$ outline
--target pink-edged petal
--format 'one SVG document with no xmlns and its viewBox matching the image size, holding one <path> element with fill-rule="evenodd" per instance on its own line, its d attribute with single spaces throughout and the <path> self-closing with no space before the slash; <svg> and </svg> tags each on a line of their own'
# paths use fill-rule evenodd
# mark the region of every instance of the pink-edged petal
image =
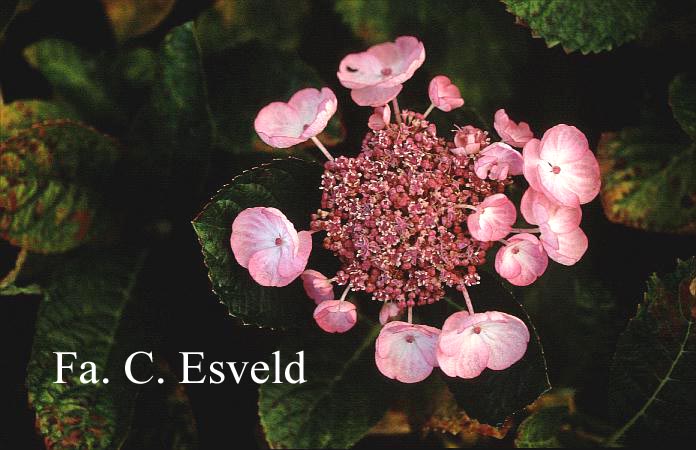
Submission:
<svg viewBox="0 0 696 450">
<path fill-rule="evenodd" d="M 481 331 L 480 336 L 483 341 L 489 348 L 489 357 L 487 363 L 487 367 L 493 370 L 504 370 L 511 366 L 522 358 L 526 352 L 527 347 L 530 337 L 529 331 L 523 321 L 518 318 L 505 313 L 497 312 L 489 312 L 490 321 L 480 324 Z"/>
<path fill-rule="evenodd" d="M 477 206 L 477 211 L 467 216 L 467 223 L 468 229 L 473 238 L 480 241 L 494 241 L 503 238 L 509 234 L 516 219 L 516 209 L 510 200 L 503 194 L 495 194 L 485 198 L 483 202 Z"/>
<path fill-rule="evenodd" d="M 538 191 L 542 190 L 541 182 L 539 178 L 539 168 L 541 161 L 539 157 L 539 153 L 541 141 L 537 139 L 532 139 L 524 145 L 523 154 L 523 173 L 530 186 L 534 189 Z"/>
<path fill-rule="evenodd" d="M 261 109 L 256 118 L 254 124 L 254 128 L 261 139 L 267 144 L 273 147 L 280 148 L 287 148 L 305 141 L 306 139 L 301 136 L 303 131 L 303 122 L 298 111 L 288 104 L 281 102 L 273 102 Z"/>
<path fill-rule="evenodd" d="M 474 168 L 476 175 L 482 179 L 490 178 L 499 180 L 507 178 L 508 174 L 513 175 L 519 175 L 523 173 L 523 159 L 521 154 L 505 143 L 494 143 L 481 150 L 479 158 L 475 161 Z"/>
<path fill-rule="evenodd" d="M 433 78 L 430 83 L 428 91 L 430 100 L 433 105 L 444 112 L 448 112 L 454 109 L 461 107 L 464 103 L 459 90 L 456 85 L 455 86 L 447 76 L 440 75 Z"/>
<path fill-rule="evenodd" d="M 331 89 L 322 87 L 321 91 L 313 88 L 307 88 L 296 92 L 288 102 L 290 106 L 295 108 L 298 112 L 302 128 L 301 137 L 308 139 L 317 135 L 325 129 L 330 119 L 335 113 L 337 109 L 337 100 L 335 95 Z"/>
<path fill-rule="evenodd" d="M 580 260 L 588 248 L 588 240 L 586 235 L 579 227 L 568 233 L 560 233 L 554 235 L 556 242 L 548 241 L 546 236 L 542 235 L 541 241 L 549 257 L 558 263 L 569 266 L 574 264 Z M 557 242 L 557 248 L 553 245 Z"/>
<path fill-rule="evenodd" d="M 435 355 L 435 351 L 440 330 L 431 326 L 410 324 L 403 322 L 389 322 L 381 331 L 376 341 L 375 360 L 378 369 L 387 377 L 406 383 L 413 383 L 421 381 L 428 377 L 437 363 Z"/>
<path fill-rule="evenodd" d="M 533 134 L 528 124 L 524 122 L 516 123 L 510 119 L 504 109 L 498 109 L 494 116 L 494 127 L 499 136 L 501 137 L 502 141 L 513 146 L 521 148 L 533 138 Z"/>
<path fill-rule="evenodd" d="M 526 233 L 521 233 L 513 236 L 508 239 L 508 244 L 498 250 L 495 261 L 495 269 L 502 277 L 508 280 L 511 284 L 519 286 L 526 286 L 532 283 L 540 276 L 544 273 L 548 265 L 548 257 L 540 241 L 533 235 Z"/>
<path fill-rule="evenodd" d="M 353 89 L 351 92 L 351 97 L 357 105 L 364 106 L 378 107 L 384 105 L 395 98 L 400 92 L 401 92 L 403 85 L 395 85 L 397 86 L 383 87 L 377 86 L 358 89 Z"/>
<path fill-rule="evenodd" d="M 321 329 L 330 333 L 342 333 L 351 329 L 357 321 L 357 315 L 356 306 L 351 302 L 340 300 L 327 300 L 320 303 L 315 309 L 313 316 L 316 322 Z"/>
<path fill-rule="evenodd" d="M 247 268 L 252 255 L 259 251 L 277 246 L 276 238 L 288 242 L 294 246 L 297 238 L 293 226 L 281 212 L 275 208 L 253 207 L 244 210 L 238 214 L 232 224 L 232 233 L 230 237 L 230 243 L 236 260 L 243 267 Z"/>
<path fill-rule="evenodd" d="M 296 272 L 286 271 L 281 275 L 279 266 L 285 264 L 288 259 L 292 258 L 289 249 L 283 246 L 277 246 L 258 251 L 250 258 L 248 269 L 251 276 L 256 282 L 263 286 L 283 287 L 289 284 L 293 281 L 301 274 L 302 270 L 297 270 Z"/>
<path fill-rule="evenodd" d="M 384 303 L 380 310 L 379 315 L 379 322 L 383 325 L 394 319 L 399 316 L 403 312 L 396 302 L 384 302 Z"/>
<path fill-rule="evenodd" d="M 332 284 L 326 276 L 315 270 L 305 270 L 301 275 L 303 286 L 309 298 L 315 301 L 317 305 L 323 301 L 330 300 L 335 298 Z"/>
</svg>

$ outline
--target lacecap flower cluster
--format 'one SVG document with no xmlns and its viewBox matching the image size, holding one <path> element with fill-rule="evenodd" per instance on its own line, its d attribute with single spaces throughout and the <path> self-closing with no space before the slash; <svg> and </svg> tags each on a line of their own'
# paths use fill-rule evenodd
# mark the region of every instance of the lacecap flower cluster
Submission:
<svg viewBox="0 0 696 450">
<path fill-rule="evenodd" d="M 400 109 L 397 98 L 404 84 L 425 61 L 425 47 L 416 37 L 404 36 L 345 57 L 340 63 L 337 78 L 358 105 L 373 108 L 359 154 L 334 158 L 318 138 L 337 109 L 337 98 L 330 88 L 300 90 L 286 102 L 274 102 L 262 108 L 253 124 L 261 140 L 274 147 L 286 148 L 311 139 L 327 159 L 321 181 L 322 199 L 307 231 L 298 231 L 280 210 L 266 206 L 244 209 L 233 222 L 230 242 L 235 258 L 260 285 L 282 287 L 300 277 L 309 298 L 315 301 L 314 319 L 319 327 L 329 333 L 345 333 L 357 323 L 357 305 L 347 298 L 349 291 L 364 291 L 383 304 L 378 319 L 383 326 L 375 345 L 376 367 L 386 376 L 408 384 L 424 380 L 437 366 L 449 377 L 476 378 L 484 369 L 504 370 L 524 357 L 530 336 L 524 321 L 500 311 L 475 312 L 468 288 L 481 282 L 476 269 L 493 256 L 497 273 L 516 286 L 528 286 L 545 272 L 549 259 L 564 265 L 576 264 L 588 248 L 588 239 L 580 227 L 582 205 L 594 199 L 600 188 L 599 166 L 584 134 L 572 125 L 558 124 L 536 139 L 528 123 L 513 121 L 502 108 L 495 113 L 494 127 L 500 141 L 492 142 L 488 132 L 470 125 L 456 126 L 450 140 L 437 134 L 436 126 L 426 119 L 435 108 L 446 113 L 465 104 L 458 88 L 444 75 L 434 77 L 428 88 L 431 106 L 422 113 Z M 437 302 L 445 296 L 447 287 L 460 291 L 467 309 L 450 315 L 440 329 L 412 322 L 412 308 Z M 306 267 L 312 247 L 312 233 L 323 234 L 323 246 L 341 261 L 341 269 L 330 278 Z M 515 228 L 518 209 L 504 192 L 516 176 L 523 176 L 529 185 L 518 208 L 529 228 Z M 334 285 L 345 287 L 339 298 L 334 293 Z"/>
</svg>

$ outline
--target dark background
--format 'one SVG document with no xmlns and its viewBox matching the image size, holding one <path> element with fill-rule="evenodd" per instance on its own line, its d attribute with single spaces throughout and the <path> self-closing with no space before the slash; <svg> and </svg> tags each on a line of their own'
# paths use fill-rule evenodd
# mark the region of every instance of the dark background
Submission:
<svg viewBox="0 0 696 450">
<path fill-rule="evenodd" d="M 543 40 L 530 37 L 528 58 L 519 69 L 519 86 L 506 108 L 513 118 L 527 120 L 537 132 L 558 122 L 573 123 L 586 133 L 593 148 L 601 132 L 638 124 L 647 111 L 668 129 L 673 126 L 667 100 L 667 85 L 674 75 L 687 69 L 694 52 L 693 42 L 661 35 L 596 55 L 565 54 L 559 47 L 548 49 Z M 173 231 L 169 238 L 155 243 L 155 276 L 171 280 L 169 292 L 153 292 L 153 302 L 161 306 L 148 331 L 161 339 L 160 355 L 171 362 L 175 370 L 180 373 L 179 351 L 205 351 L 207 361 L 254 361 L 267 356 L 278 345 L 274 332 L 243 326 L 229 315 L 210 290 L 206 272 L 190 221 L 212 193 L 239 171 L 253 163 L 251 158 L 228 157 L 217 162 L 203 198 L 183 198 L 177 217 L 172 217 Z M 591 241 L 583 266 L 585 276 L 601 282 L 618 302 L 612 320 L 625 324 L 641 299 L 645 280 L 651 273 L 672 271 L 676 259 L 696 255 L 696 240 L 690 237 L 643 232 L 607 222 L 598 200 L 584 208 L 583 226 Z M 21 51 L 26 45 L 48 36 L 64 38 L 94 51 L 116 46 L 98 1 L 41 2 L 11 23 L 0 51 L 0 82 L 6 103 L 23 98 L 49 98 L 52 93 L 49 84 L 23 61 Z M 3 381 L 0 385 L 4 420 L 0 432 L 8 443 L 1 448 L 43 448 L 42 441 L 36 434 L 24 384 L 39 297 L 4 298 L 0 298 L 0 313 Z M 187 385 L 198 428 L 201 448 L 264 446 L 256 412 L 256 386 L 248 382 L 238 385 L 228 382 L 221 385 Z M 333 75 L 342 55 L 363 48 L 333 10 L 330 2 L 315 2 L 303 28 L 299 56 L 317 69 L 338 95 L 349 137 L 334 153 L 354 154 L 358 147 L 362 131 L 368 112 L 355 106 Z M 578 398 L 585 408 L 601 417 L 605 410 L 606 359 L 598 358 L 595 369 L 587 373 Z M 171 27 L 191 19 L 208 6 L 207 2 L 179 2 L 171 16 L 159 28 L 140 39 L 140 43 L 155 46 Z M 538 328 L 546 351 L 552 384 L 562 377 L 563 363 L 568 357 L 553 330 Z M 663 2 L 664 14 L 677 17 L 692 13 L 692 6 L 684 2 Z M 363 445 L 376 444 L 420 445 L 416 436 L 403 438 L 367 438 Z M 16 250 L 4 243 L 0 244 L 0 274 L 10 270 Z M 487 2 L 491 14 L 507 14 L 501 4 Z M 609 345 L 598 353 L 610 356 L 613 346 Z M 623 326 L 609 334 L 617 335 Z M 554 105 L 544 109 L 545 101 Z M 515 19 L 509 15 L 510 27 Z"/>
</svg>

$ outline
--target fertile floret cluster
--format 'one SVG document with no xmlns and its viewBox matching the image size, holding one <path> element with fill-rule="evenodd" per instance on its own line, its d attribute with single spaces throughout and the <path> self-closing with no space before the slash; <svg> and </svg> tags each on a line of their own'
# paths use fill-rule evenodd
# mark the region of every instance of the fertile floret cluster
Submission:
<svg viewBox="0 0 696 450">
<path fill-rule="evenodd" d="M 380 301 L 396 301 L 401 307 L 433 303 L 444 296 L 444 287 L 470 286 L 479 283 L 476 267 L 484 263 L 489 243 L 476 240 L 467 232 L 466 220 L 471 211 L 461 205 L 476 205 L 492 194 L 502 193 L 511 180 L 482 180 L 474 173 L 475 155 L 454 154 L 455 144 L 437 136 L 435 125 L 425 120 L 421 114 L 404 111 L 401 123 L 388 125 L 384 129 L 368 132 L 363 141 L 361 152 L 354 158 L 342 157 L 326 163 L 321 186 L 323 190 L 321 209 L 312 218 L 312 231 L 326 231 L 324 247 L 337 255 L 343 264 L 335 279 L 340 285 L 351 284 L 353 290 L 364 290 Z"/>
</svg>

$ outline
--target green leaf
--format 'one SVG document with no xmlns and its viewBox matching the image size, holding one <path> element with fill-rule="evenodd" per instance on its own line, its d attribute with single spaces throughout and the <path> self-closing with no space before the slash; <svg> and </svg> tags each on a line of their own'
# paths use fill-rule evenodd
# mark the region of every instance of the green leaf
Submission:
<svg viewBox="0 0 696 450">
<path fill-rule="evenodd" d="M 258 285 L 250 276 L 247 270 L 236 262 L 229 243 L 232 222 L 243 209 L 257 206 L 276 207 L 282 210 L 298 230 L 307 229 L 310 216 L 320 204 L 320 193 L 319 188 L 321 167 L 296 159 L 277 160 L 239 175 L 217 193 L 193 221 L 193 226 L 199 240 L 214 292 L 227 307 L 231 315 L 239 318 L 246 323 L 275 328 L 284 328 L 310 324 L 313 302 L 307 298 L 298 280 L 284 288 L 265 287 Z"/>
<path fill-rule="evenodd" d="M 140 155 L 146 160 L 140 164 L 153 168 L 147 179 L 153 186 L 167 190 L 168 201 L 181 202 L 180 198 L 197 194 L 209 169 L 214 128 L 211 120 L 206 83 L 194 24 L 189 22 L 171 30 L 158 51 L 158 68 L 148 102 L 139 114 L 129 140 L 140 146 Z"/>
<path fill-rule="evenodd" d="M 696 171 L 696 144 L 681 142 L 667 135 L 664 130 L 645 127 L 641 129 L 629 128 L 616 133 L 604 133 L 599 142 L 597 155 L 599 160 L 602 179 L 601 198 L 605 214 L 613 222 L 650 231 L 678 233 L 696 233 L 696 179 L 693 175 Z"/>
<path fill-rule="evenodd" d="M 311 141 L 286 149 L 274 149 L 268 146 L 259 139 L 253 127 L 254 120 L 260 109 L 270 102 L 277 101 L 287 101 L 298 90 L 309 87 L 320 88 L 326 85 L 316 71 L 302 61 L 297 53 L 281 51 L 255 43 L 236 48 L 231 48 L 207 57 L 205 63 L 210 91 L 217 94 L 211 98 L 211 106 L 218 131 L 218 147 L 225 151 L 238 154 L 256 151 L 275 152 L 278 156 L 290 154 L 298 155 L 298 148 L 311 148 L 311 155 L 321 157 Z M 341 123 L 341 116 L 338 112 L 330 121 L 325 131 L 317 137 L 328 146 L 339 144 L 345 138 L 345 131 Z M 255 64 L 240 64 L 240 62 L 253 60 Z M 231 84 L 230 79 L 239 80 Z"/>
<path fill-rule="evenodd" d="M 158 361 L 155 355 L 155 370 L 153 374 L 153 379 L 163 378 L 164 384 L 148 383 L 141 391 L 136 406 L 132 429 L 124 446 L 124 450 L 193 450 L 198 448 L 198 435 L 195 420 L 189 398 L 186 392 L 185 385 L 181 384 L 172 370 L 164 361 Z"/>
<path fill-rule="evenodd" d="M 669 87 L 669 101 L 675 118 L 682 128 L 691 138 L 696 140 L 696 77 L 692 74 L 682 74 L 674 78 Z"/>
<path fill-rule="evenodd" d="M 109 218 L 98 193 L 101 187 L 109 184 L 109 170 L 120 155 L 114 140 L 78 122 L 63 119 L 37 123 L 0 144 L 0 236 L 14 245 L 27 247 L 30 251 L 42 253 L 55 253 L 70 250 L 109 229 Z"/>
<path fill-rule="evenodd" d="M 0 105 L 0 141 L 16 135 L 28 128 L 35 123 L 57 119 L 77 119 L 76 114 L 70 110 L 67 106 L 52 102 L 40 100 L 26 100 L 24 101 L 16 101 L 6 105 Z"/>
<path fill-rule="evenodd" d="M 266 383 L 259 387 L 259 414 L 266 438 L 272 448 L 344 448 L 352 446 L 370 430 L 386 413 L 398 383 L 389 380 L 378 372 L 374 362 L 374 341 L 381 327 L 377 325 L 368 326 L 362 318 L 360 324 L 345 334 L 337 335 L 305 330 L 284 339 L 280 355 L 292 360 L 297 360 L 296 352 L 304 351 L 306 384 L 280 384 Z"/>
<path fill-rule="evenodd" d="M 563 425 L 567 423 L 569 412 L 567 406 L 557 406 L 555 407 L 545 408 L 529 416 L 520 424 L 515 441 L 515 446 L 519 448 L 560 448 L 565 447 L 559 439 L 559 434 Z"/>
<path fill-rule="evenodd" d="M 175 4 L 175 0 L 100 0 L 110 21 L 115 35 L 119 42 L 123 42 L 129 39 L 143 35 L 157 27 L 171 12 Z"/>
<path fill-rule="evenodd" d="M 283 50 L 291 50 L 298 47 L 301 37 L 300 32 L 305 17 L 309 11 L 310 5 L 309 0 L 272 0 L 261 3 L 250 0 L 216 0 L 211 8 L 202 13 L 197 20 L 200 31 L 202 47 L 205 53 L 220 51 L 256 40 Z"/>
<path fill-rule="evenodd" d="M 0 287 L 0 296 L 5 296 L 28 295 L 37 295 L 43 293 L 39 285 L 35 284 L 24 286 L 17 286 L 13 284 L 7 285 L 9 286 Z"/>
<path fill-rule="evenodd" d="M 696 382 L 696 328 L 693 323 L 696 316 L 696 293 L 691 287 L 696 277 L 696 257 L 678 262 L 674 273 L 659 277 L 654 273 L 648 280 L 643 302 L 639 306 L 636 316 L 632 318 L 618 342 L 610 374 L 610 412 L 617 423 L 623 424 L 609 439 L 605 444 L 614 445 L 624 442 L 661 442 L 666 438 L 681 442 L 689 442 L 696 438 L 696 429 L 693 412 L 696 408 L 696 392 L 693 387 Z"/>
<path fill-rule="evenodd" d="M 120 448 L 128 432 L 136 398 L 138 385 L 127 380 L 123 372 L 124 362 L 131 353 L 143 349 L 142 333 L 134 293 L 137 275 L 144 261 L 144 254 L 134 255 L 123 251 L 86 253 L 74 255 L 55 270 L 47 284 L 45 297 L 38 312 L 32 352 L 27 371 L 27 384 L 30 403 L 36 413 L 36 426 L 44 438 L 47 448 L 86 448 L 115 449 Z M 66 355 L 64 364 L 73 363 L 74 371 L 64 370 L 64 384 L 57 383 L 56 356 L 54 352 L 77 352 L 77 361 Z M 80 363 L 90 360 L 96 364 L 99 384 L 81 383 Z M 103 378 L 109 378 L 109 384 L 102 383 Z"/>
<path fill-rule="evenodd" d="M 107 82 L 109 75 L 109 69 L 105 59 L 88 53 L 79 48 L 75 44 L 59 39 L 46 39 L 31 45 L 25 49 L 24 54 L 29 64 L 41 72 L 53 87 L 58 97 L 74 107 L 83 118 L 108 123 L 123 121 L 123 114 L 113 99 L 114 95 Z"/>
<path fill-rule="evenodd" d="M 535 328 L 525 310 L 514 298 L 491 274 L 481 271 L 481 285 L 469 289 L 473 304 L 479 311 L 501 311 L 516 316 L 525 322 L 530 332 L 530 341 L 525 354 L 522 359 L 507 369 L 501 371 L 485 370 L 479 377 L 469 380 L 445 377 L 447 382 L 460 407 L 472 418 L 494 426 L 502 425 L 505 419 L 515 414 L 533 402 L 551 387 L 548 378 L 544 353 Z"/>
<path fill-rule="evenodd" d="M 529 26 L 534 34 L 544 38 L 549 48 L 559 44 L 568 52 L 579 51 L 584 54 L 595 53 L 610 49 L 639 37 L 649 26 L 655 6 L 654 0 L 620 0 L 616 1 L 592 0 L 577 1 L 571 0 L 503 0 L 509 12 L 517 16 L 518 20 Z"/>
</svg>

